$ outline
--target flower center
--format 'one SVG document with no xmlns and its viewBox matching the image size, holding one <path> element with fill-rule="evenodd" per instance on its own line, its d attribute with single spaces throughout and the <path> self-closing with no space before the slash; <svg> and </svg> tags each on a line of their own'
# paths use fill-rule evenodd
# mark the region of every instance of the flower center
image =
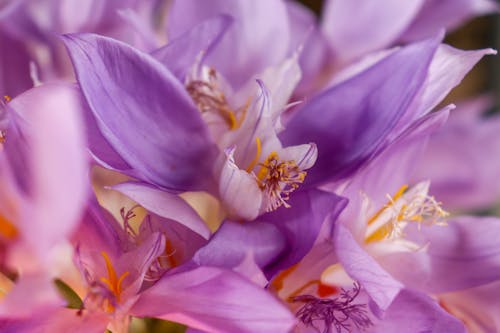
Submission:
<svg viewBox="0 0 500 333">
<path fill-rule="evenodd" d="M 286 202 L 289 200 L 290 194 L 294 191 L 304 182 L 307 172 L 300 169 L 294 160 L 285 161 L 281 160 L 276 152 L 271 152 L 264 162 L 259 164 L 260 168 L 256 175 L 259 186 L 266 196 L 267 200 L 267 204 L 264 211 L 268 212 L 273 211 L 282 206 L 288 208 L 291 206 Z"/>
<path fill-rule="evenodd" d="M 404 229 L 408 223 L 418 223 L 420 228 L 421 224 L 430 225 L 446 225 L 444 219 L 450 214 L 441 208 L 441 203 L 436 201 L 434 197 L 428 195 L 428 183 L 420 183 L 411 188 L 404 184 L 394 196 L 388 196 L 389 202 L 369 219 L 365 239 L 367 243 L 389 239 L 402 238 Z"/>
<path fill-rule="evenodd" d="M 198 79 L 189 81 L 186 85 L 186 89 L 197 106 L 201 113 L 209 113 L 218 116 L 226 123 L 230 130 L 238 129 L 241 125 L 244 119 L 250 103 L 249 101 L 241 107 L 234 110 L 230 107 L 225 95 L 219 86 L 217 73 L 213 68 L 209 68 L 207 72 L 206 79 Z M 239 118 L 237 118 L 236 114 L 239 114 Z"/>
</svg>

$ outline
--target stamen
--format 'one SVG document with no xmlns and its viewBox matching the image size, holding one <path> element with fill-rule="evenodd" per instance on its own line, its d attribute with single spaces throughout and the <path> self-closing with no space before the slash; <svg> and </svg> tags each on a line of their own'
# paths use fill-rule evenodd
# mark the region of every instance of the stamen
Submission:
<svg viewBox="0 0 500 333">
<path fill-rule="evenodd" d="M 7 135 L 5 130 L 0 130 L 0 144 L 2 144 L 6 141 L 6 137 Z"/>
<path fill-rule="evenodd" d="M 365 329 L 373 325 L 368 315 L 366 304 L 352 304 L 355 299 L 359 294 L 360 290 L 360 285 L 355 282 L 352 290 L 341 289 L 340 297 L 326 299 L 318 298 L 311 295 L 302 295 L 296 296 L 291 299 L 292 302 L 299 302 L 304 304 L 296 313 L 297 318 L 303 322 L 306 326 L 313 328 L 319 332 L 331 333 L 334 328 L 337 333 L 346 332 L 350 332 L 352 328 Z"/>
<path fill-rule="evenodd" d="M 307 173 L 299 168 L 295 161 L 281 161 L 277 153 L 272 151 L 264 163 L 260 163 L 261 167 L 257 175 L 257 180 L 260 187 L 267 197 L 267 206 L 264 211 L 268 212 L 273 211 L 282 206 L 289 208 L 290 206 L 287 202 L 291 193 L 297 189 L 301 183 L 303 183 Z"/>
<path fill-rule="evenodd" d="M 123 223 L 124 229 L 128 236 L 130 241 L 134 242 L 135 243 L 136 242 L 137 234 L 136 232 L 131 225 L 130 222 L 131 219 L 136 217 L 134 210 L 136 208 L 140 205 L 136 205 L 132 207 L 129 210 L 125 211 L 125 207 L 120 208 L 120 213 Z"/>
<path fill-rule="evenodd" d="M 434 197 L 423 193 L 417 193 L 415 196 L 411 197 L 407 204 L 403 204 L 398 211 L 395 208 L 394 204 L 390 207 L 393 207 L 393 216 L 391 220 L 392 227 L 391 230 L 390 238 L 400 237 L 403 235 L 404 223 L 410 222 L 414 222 L 418 223 L 419 229 L 423 223 L 424 224 L 429 226 L 434 225 L 445 226 L 446 222 L 442 220 L 450 214 L 441 208 L 441 203 L 436 201 Z"/>
<path fill-rule="evenodd" d="M 366 242 L 380 241 L 387 238 L 391 239 L 403 237 L 403 233 L 404 229 L 408 223 L 417 222 L 420 229 L 422 223 L 429 226 L 434 225 L 443 226 L 447 223 L 443 220 L 450 214 L 441 208 L 441 203 L 436 201 L 434 197 L 428 195 L 426 189 L 422 190 L 418 188 L 421 185 L 417 185 L 408 190 L 408 186 L 404 184 L 394 196 L 387 195 L 388 199 L 388 203 L 381 208 L 376 214 L 369 219 L 367 233 Z"/>
<path fill-rule="evenodd" d="M 226 122 L 230 130 L 234 130 L 239 128 L 243 121 L 250 103 L 248 102 L 242 107 L 235 110 L 231 108 L 224 94 L 218 85 L 217 72 L 211 67 L 208 72 L 208 80 L 193 80 L 186 84 L 186 89 L 197 106 L 202 113 L 208 112 L 217 114 Z M 236 117 L 236 113 L 242 114 L 238 120 Z"/>
<path fill-rule="evenodd" d="M 3 98 L 5 102 L 6 103 L 10 102 L 12 99 L 9 95 L 4 95 Z"/>
</svg>

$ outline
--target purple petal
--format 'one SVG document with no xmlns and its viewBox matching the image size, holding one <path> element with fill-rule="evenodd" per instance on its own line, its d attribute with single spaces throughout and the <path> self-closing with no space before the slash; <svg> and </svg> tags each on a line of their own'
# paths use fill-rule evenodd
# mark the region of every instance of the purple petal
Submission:
<svg viewBox="0 0 500 333">
<path fill-rule="evenodd" d="M 25 221 L 19 226 L 24 230 L 23 234 L 38 250 L 45 252 L 55 244 L 69 235 L 76 226 L 85 203 L 88 191 L 88 174 L 82 124 L 79 114 L 80 108 L 79 101 L 73 86 L 58 84 L 48 84 L 30 90 L 13 100 L 10 104 L 13 110 L 21 114 L 28 124 L 30 150 L 28 160 L 30 175 L 31 194 L 33 199 L 33 206 L 30 213 L 35 217 L 30 221 Z"/>
<path fill-rule="evenodd" d="M 157 45 L 155 32 L 150 21 L 143 18 L 135 11 L 129 8 L 125 8 L 117 11 L 118 15 L 126 22 L 128 23 L 131 29 L 135 34 L 133 45 L 138 48 L 142 50 L 149 51 L 156 49 Z M 83 31 L 89 31 L 88 29 Z"/>
<path fill-rule="evenodd" d="M 5 296 L 0 304 L 0 317 L 13 319 L 18 318 L 27 318 L 45 310 L 61 306 L 63 303 L 53 284 L 52 280 L 49 276 L 37 273 L 33 274 L 28 274 L 24 273 L 16 282 L 13 287 Z"/>
<path fill-rule="evenodd" d="M 302 78 L 294 94 L 300 96 L 306 96 L 315 91 L 324 83 L 321 78 L 326 79 L 324 73 L 326 68 L 331 65 L 330 62 L 333 57 L 329 48 L 328 43 L 324 35 L 318 26 L 317 20 L 314 13 L 299 2 L 289 1 L 286 4 L 290 20 L 291 36 L 292 40 L 291 45 L 291 53 L 302 47 L 299 59 L 299 62 L 302 74 Z"/>
<path fill-rule="evenodd" d="M 290 37 L 289 24 L 285 5 L 283 1 L 273 0 L 250 2 L 243 0 L 226 1 L 222 0 L 208 0 L 201 2 L 194 0 L 175 1 L 171 8 L 169 19 L 169 37 L 176 38 L 200 22 L 220 14 L 226 14 L 234 18 L 234 23 L 225 35 L 217 48 L 207 59 L 207 63 L 211 65 L 226 78 L 237 88 L 268 66 L 276 64 L 286 56 L 289 47 Z"/>
<path fill-rule="evenodd" d="M 383 311 L 389 307 L 403 287 L 401 283 L 396 280 L 379 265 L 375 259 L 365 252 L 355 240 L 347 228 L 341 224 L 337 224 L 333 239 L 338 259 L 351 278 L 358 281 L 378 307 Z"/>
<path fill-rule="evenodd" d="M 374 2 L 369 0 L 328 0 L 325 5 L 322 22 L 322 28 L 340 62 L 347 62 L 369 52 L 385 48 L 393 43 L 407 27 L 415 16 L 422 5 L 423 0 L 400 1 L 396 0 L 386 0 Z M 353 25 L 353 17 L 357 22 Z"/>
<path fill-rule="evenodd" d="M 409 286 L 434 293 L 453 291 L 477 286 L 498 280 L 500 276 L 500 246 L 498 240 L 500 229 L 500 219 L 492 217 L 459 217 L 449 220 L 447 226 L 440 227 L 436 226 L 423 228 L 419 231 L 415 229 L 412 234 L 423 245 L 427 246 L 424 250 L 413 253 L 401 253 L 388 256 L 381 261 L 388 271 Z"/>
<path fill-rule="evenodd" d="M 214 268 L 202 267 L 193 270 L 164 277 L 152 287 L 142 293 L 141 297 L 132 309 L 131 314 L 142 317 L 142 316 L 155 317 L 179 322 L 204 331 L 227 332 L 267 332 L 272 333 L 289 331 L 294 324 L 295 320 L 292 314 L 279 301 L 262 289 L 245 280 L 235 273 Z"/>
<path fill-rule="evenodd" d="M 270 266 L 266 268 L 265 272 L 268 277 L 272 277 L 276 273 L 297 263 L 310 251 L 318 237 L 320 230 L 324 223 L 333 223 L 344 208 L 347 200 L 334 194 L 318 190 L 310 190 L 294 193 L 289 200 L 290 208 L 281 208 L 273 212 L 261 216 L 258 220 L 272 223 L 285 235 L 287 242 L 287 246 L 281 257 Z"/>
<path fill-rule="evenodd" d="M 2 51 L 2 55 L 0 58 L 0 93 L 2 98 L 5 95 L 13 97 L 32 87 L 33 85 L 30 75 L 30 57 L 26 48 L 23 43 L 14 40 L 0 32 L 0 48 Z"/>
<path fill-rule="evenodd" d="M 208 244 L 197 252 L 193 258 L 196 263 L 200 265 L 233 268 L 239 265 L 245 258 L 248 253 L 252 254 L 255 261 L 261 268 L 273 262 L 284 249 L 286 241 L 281 233 L 274 225 L 255 221 L 241 223 L 229 221 L 225 221 L 213 236 Z"/>
<path fill-rule="evenodd" d="M 367 221 L 359 218 L 362 201 L 361 193 L 367 196 L 374 207 L 375 211 L 387 203 L 387 196 L 396 193 L 401 186 L 410 182 L 414 170 L 427 146 L 428 137 L 439 129 L 447 119 L 449 110 L 445 109 L 430 114 L 417 121 L 397 138 L 394 142 L 364 169 L 351 178 L 348 187 L 340 194 L 350 199 L 349 204 L 342 213 L 340 219 L 351 231 L 356 239 L 360 241 L 365 239 L 366 225 Z M 358 219 L 360 223 L 355 223 Z"/>
<path fill-rule="evenodd" d="M 422 89 L 411 108 L 410 108 L 399 122 L 404 126 L 413 120 L 429 112 L 441 102 L 444 97 L 456 86 L 460 83 L 465 76 L 483 56 L 487 55 L 496 54 L 496 50 L 486 49 L 474 51 L 464 51 L 445 45 L 441 45 L 437 50 L 431 62 L 427 76 Z"/>
<path fill-rule="evenodd" d="M 500 117 L 495 116 L 486 118 L 480 115 L 490 107 L 492 103 L 481 98 L 459 106 L 451 115 L 450 120 L 443 129 L 431 137 L 427 151 L 421 156 L 413 180 L 429 179 L 432 183 L 432 191 L 434 196 L 444 203 L 446 208 L 450 210 L 475 210 L 486 209 L 495 203 L 500 196 L 500 188 L 498 183 L 492 180 L 499 176 L 500 160 L 495 157 L 500 156 L 500 146 L 498 142 L 498 134 L 500 130 Z M 463 163 L 464 156 L 467 156 L 467 163 Z M 487 155 L 489 163 L 484 163 Z M 452 174 L 449 170 L 453 170 Z"/>
<path fill-rule="evenodd" d="M 500 308 L 500 301 L 498 297 L 500 290 L 500 280 L 493 283 L 479 287 L 469 289 L 462 291 L 439 295 L 440 304 L 451 313 L 455 315 L 462 320 L 469 332 L 475 332 L 474 330 L 481 332 L 497 332 L 500 328 L 500 322 L 498 319 L 498 311 Z"/>
<path fill-rule="evenodd" d="M 92 156 L 96 162 L 106 168 L 126 174 L 133 177 L 141 177 L 136 170 L 134 170 L 110 144 L 100 131 L 95 118 L 92 114 L 87 105 L 83 100 L 83 95 L 82 98 L 82 102 L 86 104 L 81 106 L 85 108 L 83 114 L 85 119 L 88 147 Z"/>
<path fill-rule="evenodd" d="M 227 155 L 221 173 L 219 181 L 219 196 L 228 214 L 231 219 L 239 220 L 252 221 L 259 215 L 263 197 L 262 191 L 259 187 L 253 175 L 244 170 L 239 169 L 233 159 L 233 151 L 227 152 Z"/>
<path fill-rule="evenodd" d="M 427 0 L 414 20 L 402 36 L 401 39 L 406 41 L 413 40 L 417 40 L 431 36 L 443 28 L 450 29 L 456 28 L 467 20 L 480 15 L 497 12 L 499 11 L 499 5 L 491 0 Z"/>
<path fill-rule="evenodd" d="M 65 35 L 64 40 L 72 59 L 81 88 L 95 117 L 102 134 L 129 165 L 135 169 L 149 181 L 162 187 L 176 190 L 201 189 L 209 180 L 211 173 L 211 158 L 214 148 L 199 112 L 182 86 L 165 67 L 148 55 L 140 52 L 123 43 L 111 39 L 90 34 Z"/>
<path fill-rule="evenodd" d="M 394 301 L 385 313 L 384 317 L 381 321 L 377 322 L 373 332 L 394 333 L 412 333 L 416 332 L 437 333 L 445 332 L 450 333 L 465 333 L 465 328 L 459 320 L 448 313 L 442 308 L 431 298 L 425 294 L 405 289 L 401 291 Z"/>
<path fill-rule="evenodd" d="M 393 53 L 365 71 L 335 87 L 330 88 L 303 105 L 292 117 L 281 137 L 283 145 L 291 145 L 314 141 L 318 147 L 318 159 L 315 165 L 309 172 L 306 181 L 310 184 L 317 184 L 345 177 L 351 174 L 372 156 L 375 150 L 380 147 L 421 88 L 427 74 L 429 64 L 438 46 L 439 39 L 433 39 L 411 45 Z"/>
<path fill-rule="evenodd" d="M 152 56 L 163 64 L 182 82 L 184 82 L 185 77 L 189 70 L 195 63 L 197 57 L 203 52 L 205 56 L 217 45 L 233 22 L 232 18 L 226 15 L 219 15 L 215 17 L 202 22 L 198 24 L 180 36 L 169 42 L 167 45 L 152 52 Z"/>
<path fill-rule="evenodd" d="M 159 216 L 173 220 L 185 226 L 200 235 L 206 239 L 210 236 L 210 230 L 194 209 L 191 208 L 183 199 L 176 195 L 172 194 L 138 183 L 122 183 L 112 188 L 124 194 L 142 206 L 149 211 Z"/>
<path fill-rule="evenodd" d="M 89 202 L 87 209 L 77 230 L 73 236 L 73 242 L 82 249 L 96 249 L 104 251 L 113 256 L 117 256 L 122 250 L 126 237 L 122 227 L 118 223 L 109 212 L 100 207 L 96 199 L 92 198 Z"/>
</svg>

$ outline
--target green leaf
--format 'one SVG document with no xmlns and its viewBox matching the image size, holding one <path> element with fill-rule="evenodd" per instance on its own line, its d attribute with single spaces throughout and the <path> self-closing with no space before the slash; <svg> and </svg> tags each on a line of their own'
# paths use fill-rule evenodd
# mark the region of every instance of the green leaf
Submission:
<svg viewBox="0 0 500 333">
<path fill-rule="evenodd" d="M 67 308 L 76 309 L 82 309 L 83 305 L 83 301 L 73 289 L 60 279 L 56 279 L 55 278 L 54 283 L 59 293 L 67 302 Z"/>
</svg>

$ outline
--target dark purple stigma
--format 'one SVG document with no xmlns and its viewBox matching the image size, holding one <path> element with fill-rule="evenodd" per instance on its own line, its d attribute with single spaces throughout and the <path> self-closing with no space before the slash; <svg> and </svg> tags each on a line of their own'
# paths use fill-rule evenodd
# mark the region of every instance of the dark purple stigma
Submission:
<svg viewBox="0 0 500 333">
<path fill-rule="evenodd" d="M 317 332 L 328 333 L 332 333 L 332 329 L 335 329 L 337 333 L 350 332 L 352 328 L 365 329 L 369 327 L 373 324 L 368 315 L 366 304 L 353 304 L 354 299 L 358 296 L 360 289 L 359 283 L 354 283 L 354 288 L 347 290 L 342 288 L 339 296 L 334 298 L 326 298 L 322 299 L 311 295 L 301 295 L 290 298 L 292 302 L 300 302 L 305 304 L 296 312 L 297 318 L 301 320 L 306 326 L 313 327 Z"/>
</svg>

